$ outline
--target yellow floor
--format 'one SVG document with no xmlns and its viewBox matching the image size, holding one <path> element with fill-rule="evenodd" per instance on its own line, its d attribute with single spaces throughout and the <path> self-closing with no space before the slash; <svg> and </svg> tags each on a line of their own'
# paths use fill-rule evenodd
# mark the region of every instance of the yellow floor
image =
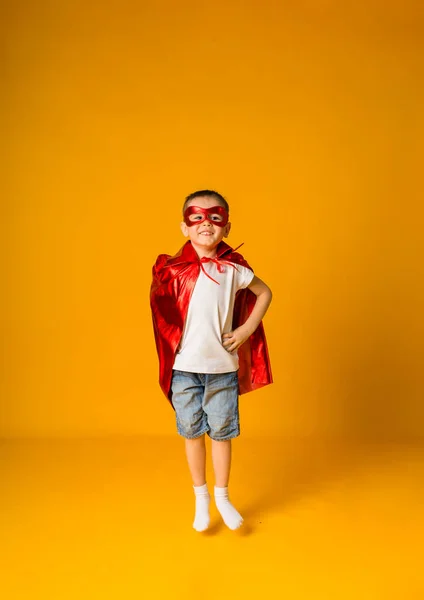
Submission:
<svg viewBox="0 0 424 600">
<path fill-rule="evenodd" d="M 133 438 L 85 440 L 2 441 L 0 445 L 1 525 L 0 587 L 2 600 L 128 599 L 245 598 L 301 600 L 424 600 L 424 446 L 401 444 L 351 444 L 305 439 L 264 440 L 241 437 L 235 441 L 231 499 L 246 519 L 243 529 L 235 533 L 226 529 L 213 506 L 211 531 L 201 534 L 192 530 L 193 496 L 184 459 L 182 441 L 178 436 L 167 438 Z"/>
</svg>

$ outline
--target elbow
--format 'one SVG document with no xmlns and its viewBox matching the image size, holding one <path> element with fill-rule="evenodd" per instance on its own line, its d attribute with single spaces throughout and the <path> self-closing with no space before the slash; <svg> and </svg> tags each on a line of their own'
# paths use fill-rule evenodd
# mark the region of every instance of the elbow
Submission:
<svg viewBox="0 0 424 600">
<path fill-rule="evenodd" d="M 267 290 L 268 302 L 269 305 L 271 303 L 273 296 L 273 294 L 270 288 L 268 286 Z"/>
</svg>

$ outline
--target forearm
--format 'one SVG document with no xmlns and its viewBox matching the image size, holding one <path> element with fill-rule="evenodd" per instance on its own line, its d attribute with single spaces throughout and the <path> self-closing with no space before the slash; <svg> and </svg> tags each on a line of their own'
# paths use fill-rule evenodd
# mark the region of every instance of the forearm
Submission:
<svg viewBox="0 0 424 600">
<path fill-rule="evenodd" d="M 242 326 L 244 328 L 247 330 L 249 336 L 253 334 L 262 320 L 267 311 L 272 299 L 272 291 L 268 288 L 257 295 L 256 303 L 251 313 L 248 318 Z"/>
</svg>

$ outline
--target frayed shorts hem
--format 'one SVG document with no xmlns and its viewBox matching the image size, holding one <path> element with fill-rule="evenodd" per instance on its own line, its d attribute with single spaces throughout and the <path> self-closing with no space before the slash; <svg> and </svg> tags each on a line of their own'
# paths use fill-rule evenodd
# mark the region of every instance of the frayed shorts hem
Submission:
<svg viewBox="0 0 424 600">
<path fill-rule="evenodd" d="M 210 432 L 207 432 L 207 433 L 210 438 L 211 439 L 218 442 L 223 441 L 227 441 L 233 439 L 234 439 L 240 436 L 240 431 L 238 432 L 225 437 L 219 438 L 215 438 L 210 435 Z"/>
<path fill-rule="evenodd" d="M 234 439 L 240 436 L 240 430 L 229 435 L 224 437 L 219 438 L 213 437 L 213 435 L 209 429 L 205 429 L 205 430 L 195 434 L 191 436 L 186 434 L 182 432 L 177 429 L 178 434 L 182 437 L 186 439 L 197 439 L 204 435 L 205 434 L 207 434 L 210 439 L 214 441 L 227 441 L 233 439 Z"/>
<path fill-rule="evenodd" d="M 186 439 L 196 439 L 207 433 L 209 434 L 209 430 L 207 429 L 204 430 L 199 433 L 197 433 L 193 435 L 188 435 L 177 428 L 177 431 L 180 436 L 185 438 Z"/>
</svg>

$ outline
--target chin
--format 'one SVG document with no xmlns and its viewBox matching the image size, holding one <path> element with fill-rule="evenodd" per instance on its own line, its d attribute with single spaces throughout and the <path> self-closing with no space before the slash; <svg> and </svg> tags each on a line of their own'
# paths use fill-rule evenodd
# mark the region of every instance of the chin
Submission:
<svg viewBox="0 0 424 600">
<path fill-rule="evenodd" d="M 219 244 L 220 240 L 218 240 L 215 238 L 200 238 L 199 242 L 197 243 L 202 244 L 208 246 L 213 246 L 217 244 Z"/>
<path fill-rule="evenodd" d="M 203 245 L 211 245 L 217 243 L 220 241 L 213 238 L 209 238 L 201 237 L 200 239 L 196 240 L 195 244 L 196 243 Z"/>
</svg>

